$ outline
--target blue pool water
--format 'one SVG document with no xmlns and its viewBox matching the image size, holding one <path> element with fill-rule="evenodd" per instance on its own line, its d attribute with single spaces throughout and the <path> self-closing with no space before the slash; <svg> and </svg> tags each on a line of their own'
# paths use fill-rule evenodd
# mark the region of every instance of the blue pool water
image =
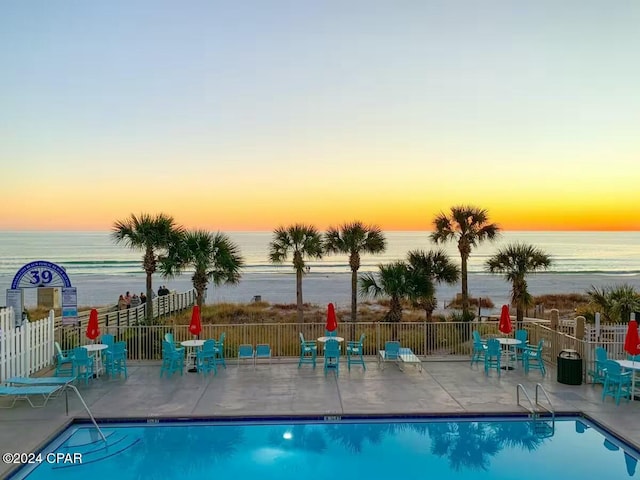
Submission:
<svg viewBox="0 0 640 480">
<path fill-rule="evenodd" d="M 43 458 L 55 459 L 51 452 L 59 454 L 57 463 L 43 463 L 20 471 L 12 478 L 45 479 L 177 479 L 182 478 L 197 479 L 214 477 L 275 479 L 326 478 L 328 471 L 334 471 L 339 478 L 378 479 L 385 478 L 498 479 L 617 479 L 640 478 L 640 469 L 636 469 L 638 452 L 607 434 L 585 419 L 574 417 L 542 422 L 519 418 L 394 419 L 377 420 L 347 419 L 320 421 L 202 422 L 141 424 L 125 423 L 102 426 L 108 443 L 101 442 L 94 427 L 85 424 L 72 426 L 65 431 L 42 452 Z"/>
</svg>

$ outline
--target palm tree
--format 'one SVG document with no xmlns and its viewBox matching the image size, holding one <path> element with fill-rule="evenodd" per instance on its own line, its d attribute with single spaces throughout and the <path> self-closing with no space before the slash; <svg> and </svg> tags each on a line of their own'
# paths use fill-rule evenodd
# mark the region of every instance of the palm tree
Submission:
<svg viewBox="0 0 640 480">
<path fill-rule="evenodd" d="M 204 302 L 204 294 L 210 281 L 217 286 L 224 284 L 237 284 L 241 276 L 240 271 L 245 263 L 239 252 L 239 248 L 224 234 L 219 232 L 215 234 L 202 230 L 186 231 L 177 238 L 175 243 L 169 248 L 169 254 L 160 262 L 160 269 L 165 276 L 172 276 L 182 273 L 186 268 L 193 267 L 194 271 L 192 278 L 193 285 L 196 292 L 196 302 L 201 308 Z"/>
<path fill-rule="evenodd" d="M 551 257 L 539 249 L 527 244 L 515 243 L 503 247 L 493 256 L 487 260 L 486 265 L 487 270 L 491 273 L 497 273 L 504 274 L 506 280 L 512 283 L 511 303 L 516 305 L 517 319 L 517 328 L 521 328 L 524 316 L 524 310 L 531 302 L 531 297 L 527 289 L 526 275 L 538 271 L 548 269 L 552 262 Z"/>
<path fill-rule="evenodd" d="M 293 264 L 296 274 L 296 296 L 298 321 L 303 322 L 303 310 L 302 277 L 305 272 L 305 259 L 322 258 L 323 250 L 322 237 L 315 227 L 309 225 L 300 224 L 296 224 L 285 227 L 278 227 L 273 233 L 273 238 L 270 244 L 270 251 L 269 256 L 271 263 L 280 264 L 284 262 L 291 253 Z"/>
<path fill-rule="evenodd" d="M 146 293 L 149 303 L 146 308 L 146 317 L 148 324 L 153 322 L 153 310 L 150 303 L 153 297 L 152 276 L 156 271 L 159 259 L 176 237 L 183 231 L 182 227 L 175 224 L 173 217 L 161 213 L 156 215 L 144 214 L 137 216 L 133 214 L 129 219 L 115 222 L 112 228 L 112 238 L 117 243 L 123 243 L 131 249 L 144 251 L 142 263 L 146 276 Z"/>
<path fill-rule="evenodd" d="M 493 240 L 498 236 L 500 228 L 497 224 L 488 223 L 488 211 L 477 207 L 463 205 L 451 207 L 450 214 L 441 213 L 437 215 L 433 222 L 435 229 L 430 238 L 436 243 L 443 243 L 456 240 L 461 259 L 462 306 L 463 310 L 463 316 L 467 319 L 469 305 L 467 264 L 472 248 L 486 240 Z"/>
<path fill-rule="evenodd" d="M 609 322 L 620 321 L 625 322 L 629 321 L 631 312 L 635 311 L 640 309 L 640 296 L 631 285 L 623 284 L 623 285 L 598 288 L 593 285 L 587 293 L 591 301 L 604 317 L 604 320 Z"/>
<path fill-rule="evenodd" d="M 324 248 L 327 253 L 343 253 L 349 255 L 349 265 L 352 273 L 351 278 L 351 322 L 357 322 L 357 291 L 358 271 L 360 267 L 361 257 L 361 253 L 370 254 L 375 254 L 384 252 L 386 248 L 386 240 L 383 233 L 379 227 L 375 226 L 368 226 L 359 221 L 355 221 L 351 223 L 346 223 L 337 228 L 331 226 L 325 234 L 325 244 Z"/>
<path fill-rule="evenodd" d="M 408 253 L 409 268 L 415 271 L 416 275 L 425 275 L 435 284 L 445 283 L 451 285 L 455 284 L 458 280 L 460 275 L 460 270 L 449 258 L 444 250 L 433 250 L 426 252 L 419 250 L 415 250 Z M 431 321 L 433 312 L 437 305 L 437 300 L 434 294 L 418 298 L 416 303 L 424 309 L 426 314 L 426 321 Z"/>
<path fill-rule="evenodd" d="M 364 295 L 369 295 L 375 297 L 390 296 L 390 309 L 383 319 L 388 322 L 400 322 L 402 318 L 402 299 L 413 300 L 425 296 L 432 296 L 434 291 L 433 283 L 430 278 L 424 275 L 417 275 L 415 271 L 411 270 L 405 262 L 399 261 L 385 265 L 381 264 L 377 276 L 372 274 L 364 274 L 360 280 L 360 292 Z"/>
</svg>

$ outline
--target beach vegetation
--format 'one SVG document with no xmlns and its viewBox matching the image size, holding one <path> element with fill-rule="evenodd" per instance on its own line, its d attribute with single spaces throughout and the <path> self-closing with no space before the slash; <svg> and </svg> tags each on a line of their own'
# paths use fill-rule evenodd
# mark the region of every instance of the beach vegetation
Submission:
<svg viewBox="0 0 640 480">
<path fill-rule="evenodd" d="M 325 234 L 324 248 L 326 253 L 340 253 L 349 255 L 349 265 L 351 272 L 351 322 L 357 322 L 358 287 L 358 271 L 361 265 L 361 254 L 377 254 L 386 251 L 386 239 L 380 227 L 371 225 L 366 225 L 359 221 L 355 221 L 350 223 L 346 223 L 338 227 L 330 227 Z"/>
<path fill-rule="evenodd" d="M 360 280 L 360 292 L 366 296 L 378 297 L 385 296 L 390 297 L 390 307 L 383 320 L 389 322 L 398 322 L 402 321 L 403 310 L 402 301 L 406 300 L 412 302 L 416 301 L 420 298 L 427 298 L 434 295 L 434 287 L 431 278 L 409 267 L 407 263 L 400 261 L 378 265 L 378 274 L 366 273 Z"/>
<path fill-rule="evenodd" d="M 183 231 L 174 238 L 168 249 L 167 254 L 160 260 L 159 265 L 160 270 L 163 275 L 170 277 L 180 274 L 189 268 L 193 269 L 192 280 L 193 286 L 196 292 L 196 303 L 201 309 L 204 302 L 204 296 L 209 282 L 216 286 L 224 284 L 236 284 L 240 281 L 242 268 L 244 264 L 239 247 L 231 241 L 229 237 L 223 233 L 218 232 L 214 234 L 203 230 Z"/>
<path fill-rule="evenodd" d="M 629 322 L 631 313 L 640 310 L 640 294 L 636 292 L 633 286 L 626 284 L 621 285 L 600 287 L 592 286 L 587 292 L 590 302 L 590 306 L 593 313 L 599 312 L 602 316 L 601 320 L 614 323 L 621 322 Z"/>
<path fill-rule="evenodd" d="M 419 250 L 413 250 L 408 253 L 408 268 L 412 270 L 414 275 L 424 275 L 434 284 L 446 283 L 450 285 L 457 283 L 460 275 L 460 269 L 450 259 L 444 250 L 433 250 L 426 252 Z M 433 312 L 437 306 L 437 299 L 435 295 L 435 288 L 430 294 L 418 296 L 415 300 L 415 305 L 425 310 L 425 315 L 426 321 L 432 321 Z"/>
<path fill-rule="evenodd" d="M 306 265 L 305 260 L 310 259 L 318 259 L 322 258 L 324 251 L 322 237 L 316 228 L 310 225 L 300 224 L 296 224 L 285 227 L 279 227 L 274 230 L 272 240 L 269 245 L 269 258 L 272 263 L 277 264 L 282 264 L 291 256 L 294 269 L 296 273 L 296 296 L 297 316 L 298 322 L 303 322 L 304 318 L 302 283 L 302 278 L 306 271 Z"/>
<path fill-rule="evenodd" d="M 511 303 L 516 306 L 516 328 L 520 329 L 524 318 L 524 313 L 527 307 L 532 304 L 532 297 L 528 291 L 526 277 L 535 272 L 548 269 L 552 263 L 551 257 L 541 250 L 531 245 L 520 243 L 514 243 L 502 247 L 491 257 L 486 262 L 486 268 L 489 273 L 496 274 L 503 274 L 505 279 L 512 284 L 511 297 Z"/>
<path fill-rule="evenodd" d="M 467 266 L 469 257 L 473 248 L 487 240 L 492 241 L 499 235 L 500 227 L 494 223 L 490 223 L 487 210 L 474 206 L 461 205 L 451 207 L 449 214 L 443 212 L 437 215 L 433 221 L 434 229 L 430 239 L 437 244 L 456 241 L 461 260 L 461 283 L 462 305 L 463 311 L 468 312 L 469 308 L 468 279 L 468 271 Z"/>
<path fill-rule="evenodd" d="M 183 228 L 175 223 L 173 217 L 162 213 L 154 215 L 144 213 L 138 216 L 131 214 L 129 219 L 114 222 L 111 235 L 113 240 L 118 244 L 123 244 L 131 249 L 143 251 L 142 265 L 146 276 L 146 295 L 149 300 L 153 298 L 152 276 L 157 270 L 159 260 L 163 256 L 176 237 L 182 233 Z M 149 307 L 146 311 L 146 320 L 148 324 L 153 323 L 153 311 Z"/>
</svg>

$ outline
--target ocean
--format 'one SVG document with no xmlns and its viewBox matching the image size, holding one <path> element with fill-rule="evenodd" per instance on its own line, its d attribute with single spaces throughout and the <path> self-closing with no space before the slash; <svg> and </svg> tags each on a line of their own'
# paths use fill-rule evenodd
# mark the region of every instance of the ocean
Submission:
<svg viewBox="0 0 640 480">
<path fill-rule="evenodd" d="M 473 250 L 469 262 L 469 293 L 476 297 L 491 298 L 498 308 L 509 299 L 510 285 L 500 276 L 484 272 L 484 262 L 503 245 L 514 242 L 530 243 L 552 256 L 553 266 L 548 272 L 528 276 L 530 292 L 534 295 L 549 293 L 583 293 L 593 285 L 599 287 L 627 283 L 640 290 L 640 232 L 503 232 L 497 241 L 484 243 Z M 107 232 L 0 232 L 0 291 L 5 292 L 19 269 L 30 261 L 43 260 L 62 266 L 78 291 L 78 305 L 83 306 L 102 306 L 116 303 L 119 295 L 127 291 L 139 293 L 145 289 L 145 277 L 141 267 L 142 253 L 114 243 Z M 240 249 L 246 264 L 240 284 L 234 286 L 208 287 L 207 303 L 224 302 L 248 302 L 256 295 L 272 303 L 295 303 L 295 277 L 291 264 L 273 265 L 268 261 L 268 246 L 272 236 L 271 232 L 226 232 Z M 350 303 L 350 272 L 346 255 L 331 255 L 320 260 L 309 262 L 310 270 L 303 280 L 303 301 L 320 305 L 332 302 L 343 308 Z M 383 255 L 363 255 L 360 272 L 376 272 L 378 264 L 405 259 L 409 250 L 444 248 L 455 262 L 460 263 L 456 244 L 434 245 L 429 238 L 429 232 L 386 232 L 387 250 Z M 164 278 L 158 274 L 154 274 L 154 290 L 165 284 L 170 290 L 184 291 L 192 288 L 189 272 L 174 278 Z M 461 287 L 440 285 L 437 289 L 438 300 L 444 304 L 454 297 Z M 25 291 L 25 305 L 36 305 L 36 291 Z M 5 303 L 5 293 L 0 294 L 0 305 Z"/>
</svg>

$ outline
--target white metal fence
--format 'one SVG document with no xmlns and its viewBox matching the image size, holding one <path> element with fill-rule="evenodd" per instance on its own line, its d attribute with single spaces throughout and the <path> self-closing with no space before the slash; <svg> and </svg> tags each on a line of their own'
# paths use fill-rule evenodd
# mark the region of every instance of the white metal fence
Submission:
<svg viewBox="0 0 640 480">
<path fill-rule="evenodd" d="M 0 311 L 0 382 L 14 376 L 27 376 L 51 365 L 54 354 L 54 312 L 50 311 L 49 317 L 34 322 L 24 321 L 20 327 L 15 327 L 15 319 L 13 308 L 8 308 Z"/>
</svg>

